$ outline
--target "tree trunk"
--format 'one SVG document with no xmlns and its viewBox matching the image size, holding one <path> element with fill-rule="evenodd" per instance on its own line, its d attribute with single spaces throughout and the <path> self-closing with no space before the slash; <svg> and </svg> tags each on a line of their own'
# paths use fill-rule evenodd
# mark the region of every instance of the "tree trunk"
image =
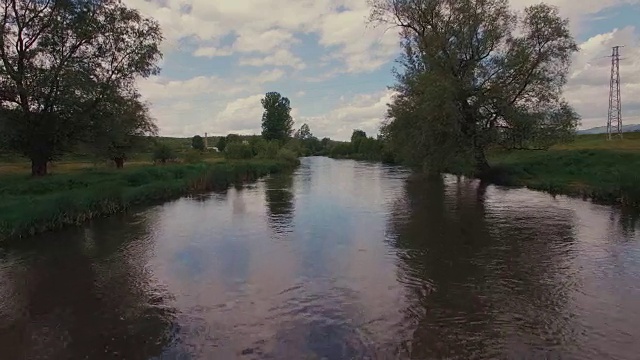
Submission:
<svg viewBox="0 0 640 360">
<path fill-rule="evenodd" d="M 47 160 L 36 159 L 32 159 L 32 176 L 43 176 L 47 175 Z"/>
<path fill-rule="evenodd" d="M 120 169 L 123 168 L 124 164 L 124 158 L 120 157 L 112 159 L 115 161 L 116 168 Z"/>
<path fill-rule="evenodd" d="M 478 177 L 482 177 L 488 174 L 490 167 L 484 149 L 480 146 L 476 146 L 474 153 L 475 153 L 476 171 Z"/>
</svg>

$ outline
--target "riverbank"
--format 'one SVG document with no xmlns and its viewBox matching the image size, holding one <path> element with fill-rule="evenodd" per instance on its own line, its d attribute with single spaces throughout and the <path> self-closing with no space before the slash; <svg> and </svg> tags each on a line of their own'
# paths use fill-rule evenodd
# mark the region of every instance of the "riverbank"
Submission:
<svg viewBox="0 0 640 360">
<path fill-rule="evenodd" d="M 612 204 L 619 204 L 636 207 L 640 206 L 640 153 L 628 151 L 620 151 L 604 149 L 572 149 L 566 148 L 543 151 L 523 151 L 495 152 L 489 155 L 489 159 L 492 169 L 491 181 L 505 185 L 520 186 L 548 192 L 552 194 L 563 194 L 591 199 L 597 202 Z"/>
<path fill-rule="evenodd" d="M 640 133 L 625 133 L 623 139 L 606 140 L 606 134 L 579 135 L 571 142 L 557 145 L 548 150 L 501 150 L 493 149 L 488 152 L 488 159 L 492 169 L 484 178 L 487 182 L 510 186 L 522 186 L 555 194 L 562 194 L 581 197 L 603 203 L 640 207 L 640 142 Z M 377 161 L 385 161 L 385 157 L 389 157 L 386 162 L 392 163 L 393 158 L 382 152 L 377 156 L 340 152 L 329 154 L 332 158 Z M 446 172 L 463 175 L 473 174 L 473 169 L 468 165 L 451 164 Z"/>
<path fill-rule="evenodd" d="M 290 161 L 260 159 L 262 160 L 222 161 L 216 163 L 178 164 L 159 166 L 142 166 L 129 169 L 86 169 L 39 178 L 28 178 L 23 175 L 4 175 L 0 177 L 0 241 L 12 238 L 19 238 L 72 225 L 79 225 L 91 219 L 126 211 L 133 206 L 149 204 L 172 199 L 195 192 L 223 189 L 233 184 L 254 180 L 265 175 L 292 168 L 296 165 Z"/>
</svg>

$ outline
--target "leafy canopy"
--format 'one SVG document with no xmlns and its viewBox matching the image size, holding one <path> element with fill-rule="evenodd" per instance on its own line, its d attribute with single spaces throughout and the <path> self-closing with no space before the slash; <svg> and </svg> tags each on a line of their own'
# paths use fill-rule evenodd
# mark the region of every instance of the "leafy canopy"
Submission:
<svg viewBox="0 0 640 360">
<path fill-rule="evenodd" d="M 34 174 L 46 174 L 46 162 L 56 156 L 70 150 L 79 142 L 87 139 L 94 124 L 102 116 L 96 116 L 103 104 L 117 98 L 133 98 L 137 96 L 134 84 L 136 77 L 145 77 L 160 72 L 157 63 L 161 57 L 159 46 L 162 37 L 158 23 L 154 20 L 141 16 L 137 10 L 131 9 L 118 0 L 83 1 L 79 0 L 0 0 L 0 106 L 7 115 L 1 121 L 7 148 L 31 158 Z"/>
<path fill-rule="evenodd" d="M 268 92 L 261 101 L 264 111 L 262 118 L 262 135 L 266 141 L 275 140 L 283 141 L 291 136 L 293 125 L 293 120 L 290 114 L 291 110 L 289 99 L 281 96 L 278 92 Z"/>
<path fill-rule="evenodd" d="M 205 147 L 204 140 L 200 135 L 195 135 L 192 139 L 192 148 L 199 151 L 204 151 Z"/>
<path fill-rule="evenodd" d="M 510 9 L 507 0 L 370 0 L 372 21 L 400 27 L 403 54 L 400 60 L 401 69 L 396 71 L 396 94 L 388 110 L 388 119 L 381 131 L 383 136 L 397 153 L 414 164 L 442 172 L 448 163 L 467 159 L 473 163 L 478 172 L 486 171 L 488 167 L 485 152 L 490 145 L 499 143 L 516 131 L 527 137 L 527 142 L 538 142 L 546 145 L 571 135 L 577 125 L 578 117 L 562 96 L 572 55 L 578 48 L 569 31 L 568 20 L 559 17 L 557 8 L 544 4 L 529 6 L 521 15 Z"/>
<path fill-rule="evenodd" d="M 148 144 L 150 136 L 158 135 L 158 128 L 149 113 L 148 105 L 140 100 L 138 96 L 126 97 L 115 95 L 107 102 L 101 102 L 93 113 L 92 127 L 88 136 L 92 141 L 88 143 L 93 152 L 100 157 L 112 160 L 121 168 L 129 153 L 142 148 Z"/>
</svg>

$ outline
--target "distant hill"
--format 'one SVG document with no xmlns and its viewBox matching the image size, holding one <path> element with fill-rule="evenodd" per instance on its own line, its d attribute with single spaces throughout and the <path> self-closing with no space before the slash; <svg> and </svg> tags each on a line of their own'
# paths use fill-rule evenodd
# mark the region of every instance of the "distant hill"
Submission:
<svg viewBox="0 0 640 360">
<path fill-rule="evenodd" d="M 581 135 L 586 134 L 603 134 L 607 132 L 607 128 L 606 126 L 602 126 L 600 127 L 596 127 L 584 130 L 579 130 L 578 129 L 577 134 Z M 640 124 L 631 124 L 627 125 L 623 125 L 623 132 L 636 132 L 640 131 Z"/>
</svg>

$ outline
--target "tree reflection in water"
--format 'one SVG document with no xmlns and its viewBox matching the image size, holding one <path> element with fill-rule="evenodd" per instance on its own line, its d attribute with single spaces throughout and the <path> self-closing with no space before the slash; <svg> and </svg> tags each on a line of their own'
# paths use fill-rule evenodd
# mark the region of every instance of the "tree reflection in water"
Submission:
<svg viewBox="0 0 640 360">
<path fill-rule="evenodd" d="M 4 359 L 67 358 L 71 359 L 115 357 L 130 358 L 147 358 L 160 355 L 173 340 L 177 330 L 173 322 L 175 310 L 169 304 L 171 297 L 169 293 L 156 284 L 146 265 L 151 249 L 149 218 L 144 214 L 127 218 L 117 217 L 101 221 L 90 227 L 65 231 L 65 236 L 59 233 L 42 236 L 9 251 L 4 259 L 5 268 L 0 268 L 0 291 L 12 293 L 12 304 L 0 308 L 0 347 Z M 63 244 L 53 238 L 64 239 Z"/>
<path fill-rule="evenodd" d="M 458 358 L 497 358 L 535 354 L 537 344 L 549 348 L 560 343 L 567 345 L 575 341 L 572 324 L 567 317 L 567 294 L 574 286 L 564 251 L 573 243 L 572 211 L 549 207 L 544 209 L 514 205 L 498 207 L 484 203 L 486 188 L 475 181 L 448 179 L 426 179 L 414 177 L 406 182 L 406 193 L 396 201 L 391 210 L 389 242 L 396 249 L 399 260 L 398 280 L 405 284 L 408 305 L 405 310 L 405 328 L 409 333 L 400 351 L 416 359 L 449 357 Z"/>
<path fill-rule="evenodd" d="M 284 236 L 288 234 L 292 231 L 292 224 L 295 207 L 294 202 L 293 183 L 294 185 L 293 174 L 287 172 L 276 174 L 270 176 L 265 179 L 265 195 L 267 206 L 268 218 L 268 222 L 273 231 L 279 236 Z"/>
</svg>

